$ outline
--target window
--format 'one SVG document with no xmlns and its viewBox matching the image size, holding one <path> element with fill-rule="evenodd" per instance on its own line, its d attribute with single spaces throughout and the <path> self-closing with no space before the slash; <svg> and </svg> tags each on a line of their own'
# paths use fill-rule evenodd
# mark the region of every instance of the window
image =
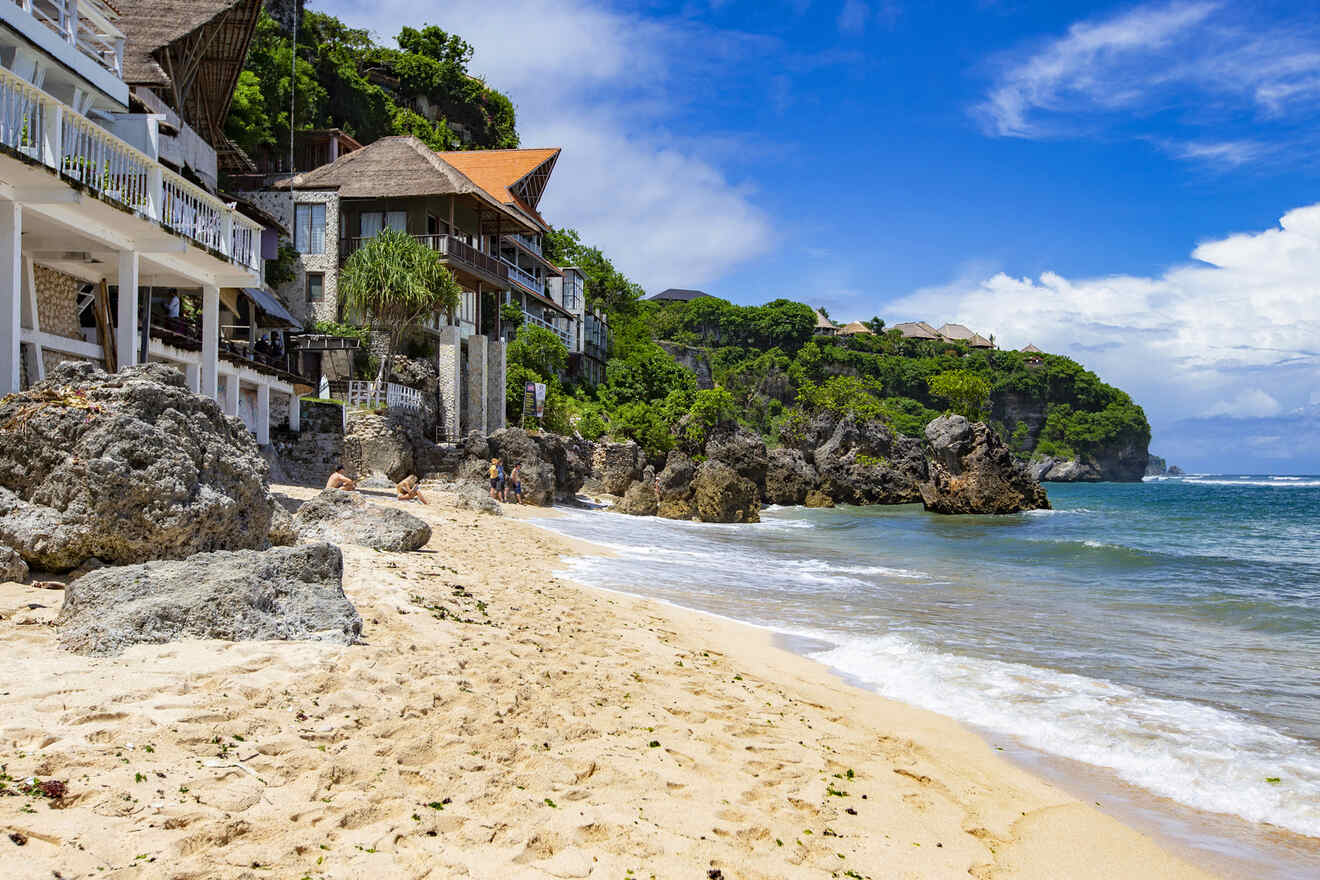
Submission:
<svg viewBox="0 0 1320 880">
<path fill-rule="evenodd" d="M 309 303 L 322 301 L 324 289 L 324 273 L 307 273 L 305 282 L 306 292 L 306 299 Z"/>
<path fill-rule="evenodd" d="M 407 215 L 405 211 L 395 211 L 377 212 L 365 212 L 361 214 L 361 237 L 365 239 L 373 237 L 384 228 L 389 228 L 401 232 L 407 232 Z"/>
<path fill-rule="evenodd" d="M 475 292 L 464 290 L 462 292 L 460 308 L 460 320 L 466 323 L 475 324 L 477 317 L 477 298 Z"/>
<path fill-rule="evenodd" d="M 323 254 L 325 250 L 326 205 L 322 204 L 300 204 L 295 206 L 295 250 L 305 254 Z"/>
</svg>

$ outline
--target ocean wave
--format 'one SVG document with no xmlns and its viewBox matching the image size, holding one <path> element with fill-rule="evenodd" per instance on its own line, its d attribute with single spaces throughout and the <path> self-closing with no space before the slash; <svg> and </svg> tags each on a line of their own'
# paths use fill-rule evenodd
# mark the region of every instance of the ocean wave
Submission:
<svg viewBox="0 0 1320 880">
<path fill-rule="evenodd" d="M 1301 834 L 1320 836 L 1320 753 L 1312 746 L 1229 712 L 1200 704 L 1150 696 L 1132 688 L 1097 679 L 1010 662 L 972 658 L 928 650 L 898 636 L 840 638 L 826 636 L 838 646 L 810 655 L 888 697 L 926 708 L 1020 740 L 1030 747 L 1109 769 L 1128 782 L 1191 807 L 1269 823 Z"/>
<path fill-rule="evenodd" d="M 1081 507 L 1083 508 L 1069 508 L 1039 509 L 1024 511 L 1020 515 L 1030 517 L 1044 517 L 1069 514 L 1092 514 L 1096 512 L 1092 509 Z"/>
</svg>

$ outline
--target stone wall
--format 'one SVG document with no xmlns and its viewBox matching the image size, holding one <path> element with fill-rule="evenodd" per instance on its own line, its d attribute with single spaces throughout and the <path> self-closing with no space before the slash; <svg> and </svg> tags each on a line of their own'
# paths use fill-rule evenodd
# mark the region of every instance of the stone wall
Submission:
<svg viewBox="0 0 1320 880">
<path fill-rule="evenodd" d="M 506 419 L 506 343 L 502 339 L 489 342 L 487 362 L 487 433 L 491 433 L 504 427 Z"/>
<path fill-rule="evenodd" d="M 272 430 L 271 440 L 281 469 L 286 477 L 296 483 L 308 485 L 323 485 L 335 467 L 342 463 L 344 455 L 344 427 L 342 407 L 332 404 L 305 402 L 301 404 L 301 433 L 294 434 L 284 430 Z M 272 412 L 272 425 L 276 421 Z M 272 394 L 272 410 L 275 398 Z"/>
<path fill-rule="evenodd" d="M 42 358 L 45 374 L 49 375 L 61 362 L 88 362 L 93 364 L 104 370 L 104 364 L 102 360 L 98 359 L 85 358 L 81 356 L 42 348 Z"/>
<path fill-rule="evenodd" d="M 462 352 L 458 327 L 443 327 L 437 345 L 437 363 L 439 395 L 439 409 L 437 420 L 441 436 L 456 440 L 463 435 L 460 424 L 462 375 Z"/>
<path fill-rule="evenodd" d="M 323 254 L 300 254 L 294 265 L 294 280 L 280 286 L 276 292 L 299 321 L 307 322 L 320 320 L 333 321 L 337 318 L 337 286 L 340 210 L 338 192 L 333 190 L 296 192 L 298 204 L 326 204 L 325 246 Z M 270 213 L 293 230 L 293 209 L 289 192 L 254 191 L 240 194 L 255 205 Z M 307 272 L 320 272 L 325 276 L 321 302 L 309 303 L 306 296 L 306 276 Z"/>
<path fill-rule="evenodd" d="M 77 292 L 83 282 L 71 276 L 47 267 L 35 265 L 33 271 L 37 302 L 39 327 L 43 332 L 74 339 L 82 339 L 77 309 Z"/>
<path fill-rule="evenodd" d="M 486 377 L 488 362 L 488 338 L 480 335 L 471 335 L 463 342 L 467 350 L 466 365 L 467 374 L 464 378 L 466 386 L 465 405 L 462 420 L 462 429 L 464 434 L 474 430 L 484 434 L 488 433 L 487 412 L 488 389 Z"/>
</svg>

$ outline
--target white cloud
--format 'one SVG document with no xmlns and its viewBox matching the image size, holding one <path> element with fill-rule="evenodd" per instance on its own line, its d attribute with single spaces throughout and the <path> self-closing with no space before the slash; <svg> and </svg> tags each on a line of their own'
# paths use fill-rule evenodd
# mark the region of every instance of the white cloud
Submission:
<svg viewBox="0 0 1320 880">
<path fill-rule="evenodd" d="M 1320 41 L 1310 20 L 1268 23 L 1252 19 L 1252 9 L 1229 3 L 1180 0 L 1169 3 L 1142 5 L 1108 17 L 1075 22 L 1060 38 L 1002 57 L 993 84 L 973 111 L 990 135 L 1029 138 L 1067 136 L 1090 131 L 1109 131 L 1142 138 L 1169 128 L 1189 131 L 1186 137 L 1164 141 L 1165 148 L 1176 157 L 1219 164 L 1239 164 L 1261 158 L 1260 143 L 1204 136 L 1221 132 L 1226 118 L 1269 123 L 1312 111 L 1320 91 Z"/>
<path fill-rule="evenodd" d="M 1231 400 L 1224 400 L 1212 405 L 1207 411 L 1208 416 L 1226 416 L 1232 418 L 1265 418 L 1277 415 L 1283 408 L 1276 399 L 1269 394 L 1259 389 L 1248 389 L 1238 394 Z"/>
<path fill-rule="evenodd" d="M 770 219 L 753 201 L 751 189 L 737 183 L 692 144 L 678 145 L 665 128 L 671 113 L 707 90 L 713 73 L 767 48 L 758 38 L 735 32 L 707 30 L 683 19 L 656 20 L 584 0 L 459 0 L 423 7 L 406 0 L 329 0 L 321 8 L 390 41 L 402 25 L 434 24 L 461 36 L 475 48 L 470 69 L 513 99 L 523 146 L 559 146 L 564 149 L 540 208 L 553 225 L 576 227 L 587 241 L 601 246 L 621 270 L 648 289 L 705 284 L 769 249 L 773 241 Z"/>
<path fill-rule="evenodd" d="M 1201 244 L 1190 254 L 1197 262 L 1174 266 L 1157 277 L 1121 276 L 1072 280 L 1048 271 L 1036 279 L 1011 277 L 1001 272 L 986 279 L 920 290 L 886 307 L 890 322 L 913 319 L 962 322 L 984 334 L 994 333 L 1002 348 L 1020 348 L 1031 342 L 1048 351 L 1072 355 L 1110 382 L 1131 392 L 1156 427 L 1179 420 L 1214 414 L 1269 416 L 1306 404 L 1313 389 L 1320 385 L 1320 208 L 1320 204 L 1288 211 L 1277 228 L 1233 235 Z"/>
</svg>

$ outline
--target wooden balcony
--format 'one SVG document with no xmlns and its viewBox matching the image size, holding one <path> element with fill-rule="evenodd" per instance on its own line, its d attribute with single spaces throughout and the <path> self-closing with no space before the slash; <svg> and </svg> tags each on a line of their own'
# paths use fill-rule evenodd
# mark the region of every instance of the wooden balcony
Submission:
<svg viewBox="0 0 1320 880">
<path fill-rule="evenodd" d="M 478 250 L 455 236 L 439 234 L 435 235 L 414 235 L 413 237 L 441 255 L 447 267 L 463 280 L 478 281 L 504 289 L 509 286 L 509 265 L 496 257 Z M 370 241 L 370 237 L 349 237 L 340 240 L 340 260 L 341 264 L 366 243 Z"/>
</svg>

